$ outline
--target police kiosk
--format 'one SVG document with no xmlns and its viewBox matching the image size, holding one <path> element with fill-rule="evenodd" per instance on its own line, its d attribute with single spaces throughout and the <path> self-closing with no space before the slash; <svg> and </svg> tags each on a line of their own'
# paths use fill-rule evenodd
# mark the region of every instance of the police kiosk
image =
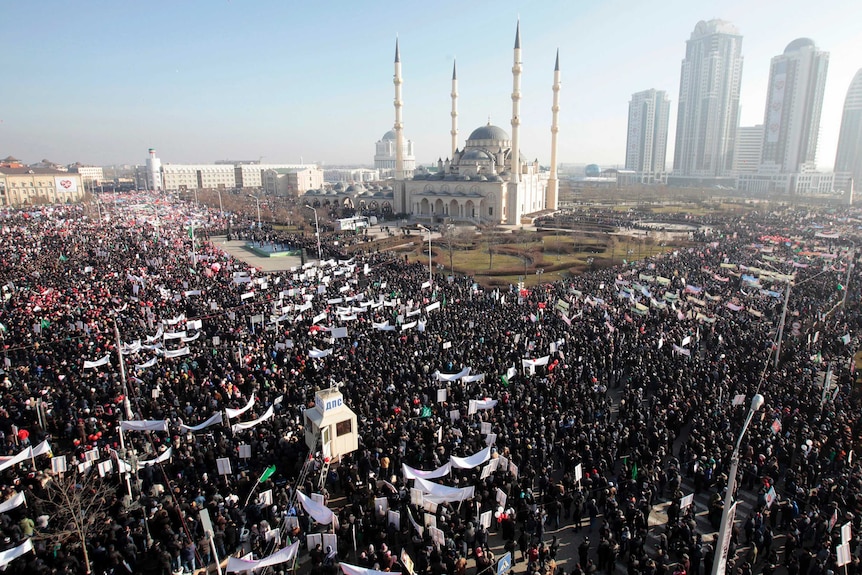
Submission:
<svg viewBox="0 0 862 575">
<path fill-rule="evenodd" d="M 324 457 L 337 461 L 341 455 L 345 455 L 358 449 L 358 439 L 357 416 L 344 402 L 342 393 L 334 387 L 327 389 L 320 390 L 315 393 L 315 407 L 304 410 L 305 434 L 305 441 L 311 453 L 317 452 L 318 433 L 321 444 L 321 450 Z"/>
</svg>

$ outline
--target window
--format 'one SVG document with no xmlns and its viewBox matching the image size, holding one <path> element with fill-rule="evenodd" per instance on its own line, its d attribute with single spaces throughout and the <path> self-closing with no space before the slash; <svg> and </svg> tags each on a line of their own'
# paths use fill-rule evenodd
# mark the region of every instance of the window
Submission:
<svg viewBox="0 0 862 575">
<path fill-rule="evenodd" d="M 489 207 L 488 210 L 488 214 L 489 216 L 493 216 L 493 207 Z"/>
<path fill-rule="evenodd" d="M 341 437 L 348 434 L 352 433 L 352 420 L 348 419 L 337 423 L 336 426 L 336 433 L 337 437 Z"/>
</svg>

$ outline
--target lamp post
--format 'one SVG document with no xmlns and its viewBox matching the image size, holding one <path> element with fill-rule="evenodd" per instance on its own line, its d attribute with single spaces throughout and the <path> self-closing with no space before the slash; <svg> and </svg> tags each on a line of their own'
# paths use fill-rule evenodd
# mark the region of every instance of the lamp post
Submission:
<svg viewBox="0 0 862 575">
<path fill-rule="evenodd" d="M 220 216 L 224 218 L 224 213 L 222 201 L 221 192 L 220 188 L 217 188 L 217 192 L 219 201 L 220 211 Z"/>
<path fill-rule="evenodd" d="M 432 258 L 431 232 L 430 228 L 421 225 L 417 226 L 428 233 L 428 242 L 429 264 L 428 266 L 429 270 L 429 283 L 433 284 Z"/>
<path fill-rule="evenodd" d="M 258 197 L 254 195 L 248 193 L 248 197 L 255 199 L 257 207 L 257 217 L 258 229 L 262 228 L 261 227 L 260 205 L 260 202 Z"/>
<path fill-rule="evenodd" d="M 720 528 L 715 546 L 715 556 L 710 575 L 725 575 L 734 513 L 730 510 L 733 503 L 733 493 L 735 488 L 739 459 L 739 452 L 741 443 L 754 414 L 763 404 L 765 400 L 761 394 L 756 394 L 752 399 L 750 408 L 737 440 L 731 456 L 731 462 L 721 520 Z"/>
<path fill-rule="evenodd" d="M 317 243 L 318 257 L 318 262 L 322 261 L 321 248 L 321 242 L 320 238 L 319 225 L 318 214 L 315 208 L 307 204 L 306 203 L 305 207 L 312 210 L 314 214 Z"/>
</svg>

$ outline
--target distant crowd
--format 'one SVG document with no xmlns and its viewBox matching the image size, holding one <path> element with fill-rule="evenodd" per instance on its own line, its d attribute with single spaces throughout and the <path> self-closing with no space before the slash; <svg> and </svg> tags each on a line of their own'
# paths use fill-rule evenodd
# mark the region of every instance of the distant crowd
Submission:
<svg viewBox="0 0 862 575">
<path fill-rule="evenodd" d="M 577 575 L 624 570 L 630 575 L 705 575 L 711 571 L 731 454 L 755 392 L 766 398 L 741 443 L 739 500 L 728 571 L 738 575 L 785 570 L 790 575 L 858 574 L 862 517 L 862 469 L 857 460 L 862 414 L 854 361 L 862 317 L 853 213 L 784 211 L 710 218 L 711 234 L 697 238 L 697 246 L 524 289 L 483 290 L 472 277 L 436 275 L 429 286 L 427 267 L 386 251 L 344 252 L 344 243 L 324 240 L 318 263 L 316 240 L 275 231 L 233 230 L 243 238 L 305 247 L 307 265 L 266 275 L 225 253 L 205 235 L 209 213 L 157 197 L 130 195 L 106 201 L 110 225 L 87 218 L 79 205 L 0 212 L 0 338 L 3 348 L 0 448 L 8 458 L 48 441 L 50 456 L 35 454 L 0 471 L 1 500 L 23 494 L 27 502 L 0 513 L 0 552 L 33 547 L 4 565 L 7 573 L 111 573 L 167 574 L 192 571 L 225 556 L 265 558 L 299 539 L 299 566 L 315 574 L 333 575 L 340 566 L 403 572 L 407 562 L 420 575 L 486 575 L 497 567 L 492 537 L 531 575 Z M 313 406 L 315 390 L 337 387 L 359 419 L 359 449 L 331 466 L 306 447 L 303 410 Z M 431 471 L 491 446 L 490 460 L 431 480 L 450 487 L 475 489 L 468 501 L 418 504 L 403 468 Z M 322 526 L 298 502 L 295 491 L 320 494 L 339 520 Z M 197 431 L 187 431 L 216 414 L 250 405 L 248 412 Z M 164 422 L 168 430 L 126 431 L 119 437 L 120 421 Z M 849 557 L 839 556 L 843 525 L 850 523 Z M 205 509 L 213 525 L 211 542 L 200 518 Z M 318 544 L 307 545 L 308 534 L 334 534 Z M 295 567 L 290 561 L 268 568 L 277 574 Z M 259 420 L 252 428 L 231 430 L 231 424 Z M 50 459 L 67 457 L 62 476 Z M 497 402 L 489 409 L 471 409 L 471 402 Z M 347 337 L 331 337 L 335 327 L 347 327 Z M 261 483 L 259 479 L 272 464 L 276 471 Z"/>
</svg>

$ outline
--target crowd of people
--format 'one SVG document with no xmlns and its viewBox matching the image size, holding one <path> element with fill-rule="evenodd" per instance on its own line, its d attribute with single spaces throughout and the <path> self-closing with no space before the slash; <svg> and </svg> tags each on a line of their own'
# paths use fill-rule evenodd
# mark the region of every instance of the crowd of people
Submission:
<svg viewBox="0 0 862 575">
<path fill-rule="evenodd" d="M 110 224 L 87 218 L 81 206 L 60 206 L 0 213 L 0 338 L 3 350 L 0 444 L 10 459 L 0 459 L 0 485 L 8 505 L 20 493 L 27 501 L 0 513 L 0 551 L 26 550 L 2 566 L 8 573 L 186 573 L 228 556 L 268 557 L 293 541 L 301 541 L 299 564 L 316 575 L 354 568 L 438 575 L 488 575 L 502 555 L 490 540 L 498 537 L 519 571 L 542 575 L 627 571 L 629 575 L 706 574 L 711 569 L 733 448 L 755 393 L 766 397 L 740 445 L 739 499 L 727 570 L 740 575 L 784 569 L 791 575 L 825 575 L 840 568 L 857 573 L 859 549 L 851 536 L 849 558 L 838 556 L 846 523 L 854 536 L 862 526 L 862 469 L 854 456 L 862 426 L 853 358 L 858 342 L 861 309 L 852 213 L 789 210 L 711 218 L 712 235 L 696 246 L 526 289 L 483 290 L 469 277 L 428 276 L 427 267 L 396 254 L 369 250 L 349 255 L 331 241 L 322 246 L 324 261 L 266 275 L 226 253 L 206 237 L 206 226 L 223 227 L 216 215 L 162 198 L 134 194 L 105 202 Z M 313 406 L 315 391 L 336 387 L 359 419 L 359 449 L 332 465 L 305 442 L 303 410 Z M 461 502 L 422 499 L 406 470 L 433 470 L 491 447 L 487 460 L 434 479 L 450 487 L 475 489 Z M 338 519 L 322 526 L 298 501 L 297 492 L 321 494 Z M 233 232 L 258 240 L 317 248 L 306 239 L 281 232 Z M 235 418 L 190 431 L 216 414 L 252 405 Z M 121 422 L 163 422 L 166 428 L 119 431 Z M 288 561 L 270 568 L 275 574 L 296 567 Z M 335 327 L 347 327 L 347 337 L 331 337 Z M 247 428 L 231 428 L 239 421 L 258 422 Z M 562 547 L 578 548 L 563 561 Z M 205 532 L 204 509 L 214 528 Z"/>
</svg>

